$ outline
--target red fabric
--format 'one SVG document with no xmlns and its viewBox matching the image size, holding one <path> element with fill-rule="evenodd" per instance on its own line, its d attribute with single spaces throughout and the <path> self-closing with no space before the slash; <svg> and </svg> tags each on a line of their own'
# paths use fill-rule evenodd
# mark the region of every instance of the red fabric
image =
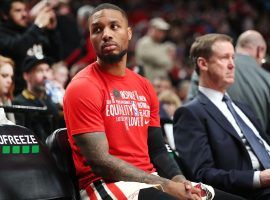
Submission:
<svg viewBox="0 0 270 200">
<path fill-rule="evenodd" d="M 93 47 L 91 42 L 90 39 L 87 39 L 85 45 L 82 47 L 85 49 L 79 48 L 75 49 L 65 60 L 65 62 L 69 67 L 75 64 L 79 65 L 81 64 L 94 63 L 92 62 L 96 61 L 96 54 Z M 85 55 L 84 53 L 85 51 Z"/>
<path fill-rule="evenodd" d="M 97 198 L 92 187 L 90 187 L 90 186 L 86 188 L 86 191 L 88 195 L 91 200 L 97 200 Z"/>
<path fill-rule="evenodd" d="M 86 42 L 86 55 L 85 55 L 78 60 L 77 63 L 77 64 L 81 64 L 92 63 L 95 61 L 96 61 L 96 54 L 93 47 L 91 42 L 90 39 L 87 39 Z"/>
<path fill-rule="evenodd" d="M 73 157 L 80 182 L 80 188 L 84 189 L 93 181 L 100 178 L 95 176 L 91 171 L 90 167 L 86 163 L 74 141 L 72 136 L 78 134 L 96 132 L 105 132 L 109 145 L 109 153 L 134 165 L 147 172 L 151 172 L 155 171 L 148 155 L 147 137 L 148 126 L 160 127 L 159 114 L 159 108 L 157 96 L 150 82 L 139 75 L 126 68 L 126 75 L 122 77 L 111 75 L 100 70 L 99 65 L 95 62 L 84 69 L 77 74 L 67 88 L 64 100 L 64 112 L 69 138 L 73 152 Z"/>
<path fill-rule="evenodd" d="M 106 184 L 107 186 L 117 199 L 122 200 L 126 200 L 127 198 L 121 190 L 113 183 L 108 183 L 110 184 Z"/>
</svg>

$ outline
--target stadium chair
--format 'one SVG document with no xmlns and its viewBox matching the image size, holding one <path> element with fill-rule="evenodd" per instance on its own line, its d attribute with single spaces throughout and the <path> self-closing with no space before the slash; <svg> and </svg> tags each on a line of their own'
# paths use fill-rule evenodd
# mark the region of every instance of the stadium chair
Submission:
<svg viewBox="0 0 270 200">
<path fill-rule="evenodd" d="M 61 128 L 56 130 L 50 135 L 48 137 L 46 140 L 46 143 L 49 148 L 50 151 L 54 158 L 59 169 L 65 174 L 68 179 L 69 188 L 72 193 L 73 200 L 79 200 L 80 196 L 78 186 L 78 181 L 76 175 L 74 164 L 73 162 L 71 149 L 68 141 L 67 132 L 66 128 Z"/>
<path fill-rule="evenodd" d="M 55 162 L 46 145 L 43 145 L 32 131 L 24 127 L 16 125 L 0 125 L 0 179 L 1 183 L 0 190 L 0 199 L 14 200 L 29 199 L 34 200 L 71 199 L 72 196 L 65 181 L 64 176 L 57 167 Z"/>
</svg>

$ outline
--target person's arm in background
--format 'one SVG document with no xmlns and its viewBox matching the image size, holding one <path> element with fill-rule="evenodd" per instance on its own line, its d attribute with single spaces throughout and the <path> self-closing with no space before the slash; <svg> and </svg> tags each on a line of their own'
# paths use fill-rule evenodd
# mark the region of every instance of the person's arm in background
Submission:
<svg viewBox="0 0 270 200">
<path fill-rule="evenodd" d="M 43 35 L 45 38 L 44 48 L 45 54 L 49 57 L 54 59 L 54 63 L 62 59 L 63 55 L 63 45 L 62 45 L 59 31 L 57 29 L 57 19 L 56 14 L 51 5 L 46 5 L 48 6 L 43 7 L 40 12 L 43 14 L 38 14 L 34 22 L 34 24 L 41 24 L 43 31 Z"/>
<path fill-rule="evenodd" d="M 51 13 L 50 9 L 48 8 L 44 8 L 44 9 L 40 11 L 34 20 L 32 25 L 24 32 L 21 34 L 17 34 L 10 30 L 4 27 L 1 27 L 0 32 L 0 50 L 3 54 L 8 55 L 12 55 L 13 53 L 15 57 L 17 53 L 20 49 L 20 52 L 26 52 L 33 44 L 37 43 L 40 39 L 39 37 L 44 34 L 44 30 L 46 26 L 50 23 Z M 19 49 L 17 48 L 20 47 Z"/>
</svg>

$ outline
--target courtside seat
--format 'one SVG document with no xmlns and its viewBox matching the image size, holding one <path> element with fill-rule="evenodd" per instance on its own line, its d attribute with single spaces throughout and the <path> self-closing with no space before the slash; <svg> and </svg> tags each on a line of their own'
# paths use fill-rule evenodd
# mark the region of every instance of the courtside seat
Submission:
<svg viewBox="0 0 270 200">
<path fill-rule="evenodd" d="M 69 180 L 68 181 L 70 191 L 72 192 L 73 200 L 77 200 L 80 199 L 79 191 L 78 186 L 78 181 L 76 175 L 75 167 L 73 162 L 71 149 L 68 140 L 67 132 L 66 128 L 62 128 L 55 130 L 52 134 L 47 137 L 46 142 L 47 146 L 48 146 L 50 151 L 54 158 L 59 169 L 67 176 Z"/>
<path fill-rule="evenodd" d="M 65 180 L 65 177 L 57 167 L 55 162 L 46 145 L 42 144 L 32 131 L 24 127 L 16 125 L 0 125 L 0 200 L 28 200 L 71 199 L 71 194 Z"/>
</svg>

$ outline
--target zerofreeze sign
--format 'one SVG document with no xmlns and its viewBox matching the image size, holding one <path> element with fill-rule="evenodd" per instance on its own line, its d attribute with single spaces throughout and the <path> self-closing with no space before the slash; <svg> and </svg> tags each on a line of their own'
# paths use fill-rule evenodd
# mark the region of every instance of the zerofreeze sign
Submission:
<svg viewBox="0 0 270 200">
<path fill-rule="evenodd" d="M 0 139 L 1 151 L 2 154 L 32 154 L 39 153 L 39 146 L 37 141 L 34 135 L 0 135 Z"/>
</svg>

